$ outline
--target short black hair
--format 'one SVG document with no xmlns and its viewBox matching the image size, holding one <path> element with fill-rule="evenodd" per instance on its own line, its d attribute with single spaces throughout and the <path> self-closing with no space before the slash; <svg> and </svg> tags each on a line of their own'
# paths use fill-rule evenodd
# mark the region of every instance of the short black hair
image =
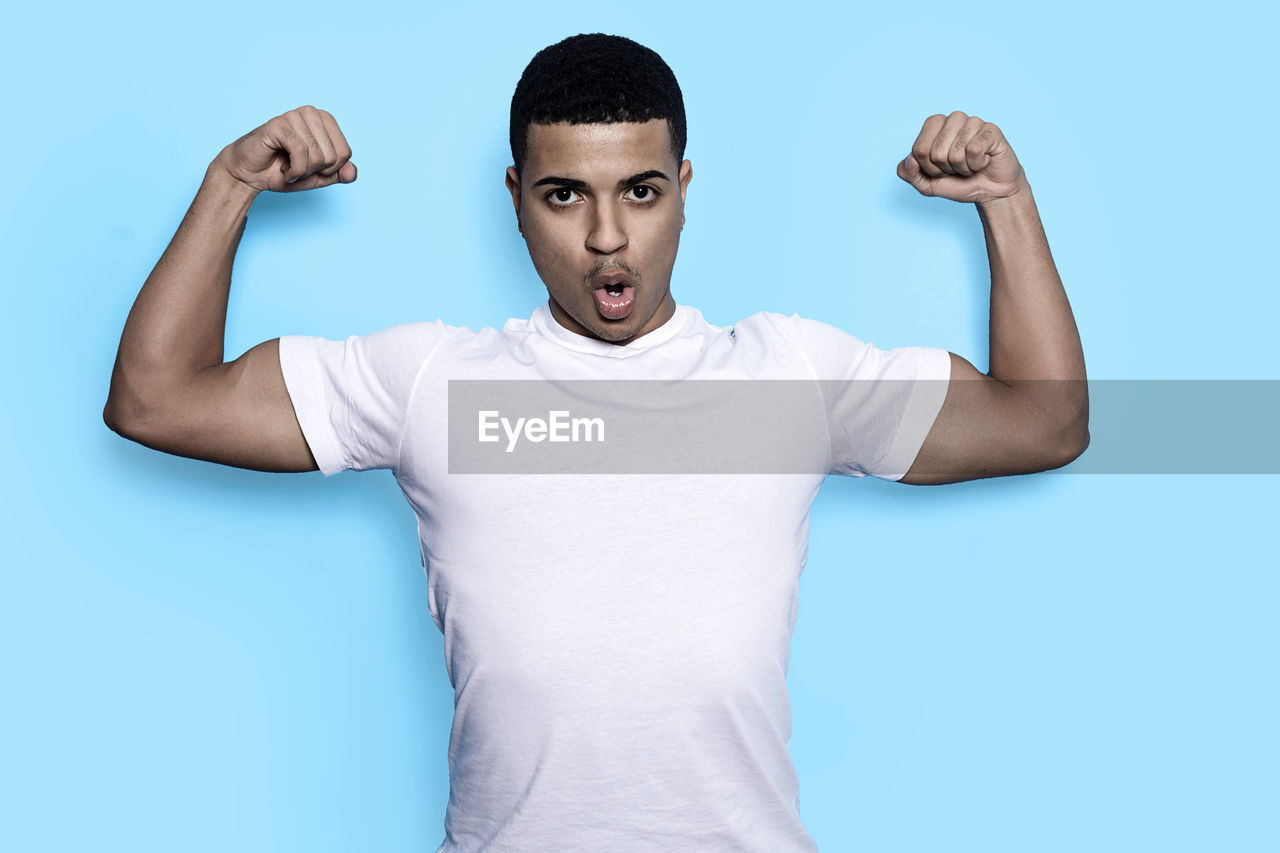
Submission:
<svg viewBox="0 0 1280 853">
<path fill-rule="evenodd" d="M 682 161 L 686 142 L 686 123 L 682 93 L 673 72 L 656 52 L 624 37 L 596 33 L 571 36 L 538 52 L 523 72 L 512 98 L 510 117 L 510 142 L 515 168 L 521 174 L 526 154 L 529 124 L 643 122 L 663 118 L 669 122 L 672 149 L 678 163 Z"/>
</svg>

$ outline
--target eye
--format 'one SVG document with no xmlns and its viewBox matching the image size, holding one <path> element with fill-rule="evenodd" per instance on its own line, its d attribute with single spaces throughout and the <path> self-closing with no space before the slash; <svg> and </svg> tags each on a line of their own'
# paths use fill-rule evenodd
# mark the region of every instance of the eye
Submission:
<svg viewBox="0 0 1280 853">
<path fill-rule="evenodd" d="M 629 189 L 628 195 L 633 201 L 645 204 L 649 204 L 655 201 L 659 194 L 653 187 L 646 185 L 638 185 Z"/>
<path fill-rule="evenodd" d="M 547 194 L 546 199 L 552 206 L 563 207 L 572 204 L 578 193 L 573 189 L 563 188 L 553 190 Z"/>
</svg>

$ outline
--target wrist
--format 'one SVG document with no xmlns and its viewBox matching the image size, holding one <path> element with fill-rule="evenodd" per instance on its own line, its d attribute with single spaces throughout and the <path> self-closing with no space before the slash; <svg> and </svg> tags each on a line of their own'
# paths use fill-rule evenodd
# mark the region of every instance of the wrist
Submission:
<svg viewBox="0 0 1280 853">
<path fill-rule="evenodd" d="M 1031 189 L 1024 173 L 1020 173 L 1014 184 L 1013 189 L 1005 195 L 976 202 L 980 213 L 989 213 L 1026 204 L 1032 197 Z"/>
<path fill-rule="evenodd" d="M 237 178 L 219 164 L 216 158 L 207 169 L 201 189 L 210 191 L 218 197 L 241 205 L 247 210 L 261 190 L 246 183 Z"/>
<path fill-rule="evenodd" d="M 1005 196 L 976 203 L 978 214 L 984 225 L 1002 230 L 1008 227 L 1025 228 L 1039 220 L 1039 213 L 1029 183 L 1022 177 L 1015 191 Z"/>
</svg>

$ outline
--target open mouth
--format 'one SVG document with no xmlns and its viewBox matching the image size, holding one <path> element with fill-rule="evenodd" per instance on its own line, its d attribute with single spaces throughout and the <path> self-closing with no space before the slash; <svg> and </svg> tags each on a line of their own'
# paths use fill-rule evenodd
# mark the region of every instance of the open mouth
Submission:
<svg viewBox="0 0 1280 853">
<path fill-rule="evenodd" d="M 609 320 L 621 320 L 628 316 L 635 306 L 635 290 L 632 277 L 622 270 L 613 270 L 597 275 L 594 279 L 593 295 L 599 315 Z"/>
<path fill-rule="evenodd" d="M 617 283 L 601 286 L 595 289 L 593 293 L 598 311 L 604 318 L 611 320 L 621 320 L 628 316 L 634 307 L 635 303 L 635 293 L 633 285 Z"/>
</svg>

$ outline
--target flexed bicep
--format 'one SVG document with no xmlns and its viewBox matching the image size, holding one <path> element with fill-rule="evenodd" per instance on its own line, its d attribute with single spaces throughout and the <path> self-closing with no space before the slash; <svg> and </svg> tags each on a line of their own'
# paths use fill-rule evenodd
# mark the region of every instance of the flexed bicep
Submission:
<svg viewBox="0 0 1280 853">
<path fill-rule="evenodd" d="M 1054 409 L 1052 397 L 1069 397 L 1077 392 L 1066 380 L 1034 380 L 1006 383 L 981 373 L 963 357 L 950 352 L 951 370 L 945 400 L 911 467 L 899 482 L 918 485 L 935 485 L 998 476 L 1033 473 L 1063 466 L 1079 455 L 1078 440 L 1050 414 Z"/>
</svg>

